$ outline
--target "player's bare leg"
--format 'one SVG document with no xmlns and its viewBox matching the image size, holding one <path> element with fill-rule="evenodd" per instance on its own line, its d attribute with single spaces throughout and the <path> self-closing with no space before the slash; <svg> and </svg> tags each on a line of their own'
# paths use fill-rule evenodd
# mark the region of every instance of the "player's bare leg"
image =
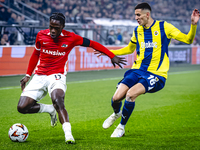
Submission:
<svg viewBox="0 0 200 150">
<path fill-rule="evenodd" d="M 131 115 L 135 105 L 135 100 L 139 95 L 144 94 L 146 90 L 145 91 L 145 87 L 140 83 L 138 83 L 132 87 L 127 91 L 126 95 L 126 99 L 123 107 L 121 121 L 120 123 L 114 131 L 111 136 L 112 137 L 120 137 L 124 136 L 125 132 L 125 126 L 130 116 Z"/>
<path fill-rule="evenodd" d="M 116 120 L 120 117 L 121 117 L 122 113 L 122 111 L 120 110 L 122 103 L 121 105 L 121 101 L 125 98 L 126 93 L 129 89 L 129 87 L 124 84 L 121 83 L 118 87 L 111 101 L 113 109 L 114 109 L 114 113 L 107 118 L 104 122 L 103 124 L 103 128 L 106 129 L 112 126 L 112 125 L 115 121 Z"/>
<path fill-rule="evenodd" d="M 65 141 L 67 144 L 71 144 L 75 143 L 75 141 L 72 135 L 71 128 L 71 124 L 69 123 L 69 119 L 67 111 L 65 108 L 64 102 L 64 98 L 65 94 L 63 90 L 61 89 L 55 89 L 51 94 L 52 101 L 55 108 L 58 113 L 60 123 L 62 124 L 62 127 L 65 134 Z"/>
<path fill-rule="evenodd" d="M 57 123 L 56 111 L 54 107 L 52 106 L 54 105 L 49 105 L 45 104 L 37 103 L 37 101 L 29 97 L 25 96 L 21 96 L 19 101 L 18 104 L 17 108 L 19 112 L 24 114 L 29 113 L 41 113 L 45 112 L 50 114 L 51 118 L 51 126 L 54 127 Z"/>
</svg>

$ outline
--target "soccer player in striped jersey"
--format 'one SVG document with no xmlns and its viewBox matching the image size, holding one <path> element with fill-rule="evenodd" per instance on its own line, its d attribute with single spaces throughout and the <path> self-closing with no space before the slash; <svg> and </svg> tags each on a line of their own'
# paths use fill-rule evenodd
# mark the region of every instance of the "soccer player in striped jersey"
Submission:
<svg viewBox="0 0 200 150">
<path fill-rule="evenodd" d="M 65 109 L 64 100 L 66 88 L 66 81 L 67 67 L 66 69 L 69 54 L 74 47 L 79 45 L 82 46 L 94 48 L 94 49 L 104 53 L 110 58 L 114 66 L 117 65 L 121 67 L 121 64 L 125 64 L 126 61 L 125 58 L 117 57 L 105 47 L 99 43 L 80 36 L 71 32 L 67 31 L 63 29 L 65 25 L 65 16 L 61 13 L 53 13 L 50 18 L 49 29 L 42 30 L 37 34 L 34 51 L 30 59 L 26 75 L 21 81 L 21 88 L 23 91 L 19 100 L 17 108 L 19 112 L 24 114 L 29 113 L 41 113 L 45 112 L 50 114 L 51 118 L 51 126 L 53 127 L 57 124 L 57 119 L 56 110 L 65 135 L 65 143 L 74 143 L 75 141 L 72 135 L 71 130 L 71 124 L 70 126 L 67 110 Z M 53 105 L 49 105 L 38 103 L 48 93 L 52 100 Z M 32 79 L 26 87 L 25 86 L 33 72 L 36 66 L 35 73 Z"/>
<path fill-rule="evenodd" d="M 188 34 L 183 33 L 171 24 L 164 21 L 159 21 L 152 19 L 151 14 L 151 6 L 147 3 L 139 3 L 135 8 L 135 18 L 139 25 L 135 29 L 129 44 L 125 47 L 121 49 L 117 50 L 110 50 L 116 55 L 125 55 L 133 53 L 136 49 L 137 54 L 137 58 L 132 67 L 132 68 L 125 73 L 123 78 L 118 85 L 118 87 L 111 100 L 111 104 L 113 108 L 114 113 L 105 120 L 103 124 L 103 128 L 107 129 L 113 124 L 115 120 L 121 117 L 121 121 L 110 137 L 122 137 L 125 133 L 125 126 L 133 110 L 135 105 L 135 101 L 138 96 L 145 93 L 152 93 L 156 92 L 160 90 L 164 87 L 167 77 L 167 73 L 169 69 L 168 47 L 172 38 L 190 45 L 193 41 L 196 33 L 197 25 L 200 16 L 198 10 L 194 9 L 191 16 L 191 26 L 190 30 Z M 122 101 L 125 98 L 124 106 L 121 112 Z M 95 54 L 99 54 L 98 52 Z"/>
</svg>

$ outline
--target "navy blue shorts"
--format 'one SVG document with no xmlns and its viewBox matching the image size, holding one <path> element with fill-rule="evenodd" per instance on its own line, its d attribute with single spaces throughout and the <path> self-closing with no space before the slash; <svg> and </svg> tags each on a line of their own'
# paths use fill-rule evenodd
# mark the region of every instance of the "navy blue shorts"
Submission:
<svg viewBox="0 0 200 150">
<path fill-rule="evenodd" d="M 140 83 L 145 87 L 146 91 L 147 92 L 151 93 L 156 92 L 160 90 L 164 87 L 166 79 L 164 77 L 156 75 L 152 73 L 147 71 L 143 71 L 138 69 L 131 69 L 127 71 L 126 71 L 124 75 L 124 77 L 118 84 L 122 83 L 126 85 L 130 88 L 135 85 L 135 84 Z"/>
</svg>

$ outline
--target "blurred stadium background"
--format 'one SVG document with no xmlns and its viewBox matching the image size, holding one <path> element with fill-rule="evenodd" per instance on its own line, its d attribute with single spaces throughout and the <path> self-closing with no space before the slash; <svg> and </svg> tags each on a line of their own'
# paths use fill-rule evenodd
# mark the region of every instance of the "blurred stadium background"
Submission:
<svg viewBox="0 0 200 150">
<path fill-rule="evenodd" d="M 67 87 L 68 87 L 65 99 L 67 108 L 73 128 L 73 134 L 78 144 L 65 146 L 63 134 L 60 123 L 53 131 L 49 125 L 49 115 L 43 114 L 25 115 L 18 113 L 16 108 L 21 92 L 19 82 L 26 72 L 28 62 L 34 48 L 35 37 L 39 30 L 48 28 L 49 18 L 52 12 L 61 12 L 65 14 L 66 18 L 66 24 L 65 29 L 73 32 L 101 43 L 109 49 L 117 49 L 126 45 L 130 40 L 133 31 L 137 24 L 134 18 L 134 8 L 136 4 L 145 1 L 133 0 L 0 0 L 0 103 L 0 121 L 1 127 L 0 138 L 0 149 L 34 149 L 46 149 L 50 150 L 61 149 L 77 149 L 81 150 L 96 149 L 111 149 L 120 150 L 139 149 L 190 150 L 192 149 L 197 150 L 200 146 L 200 114 L 199 110 L 200 98 L 199 92 L 200 86 L 200 81 L 199 77 L 200 69 L 200 20 L 199 22 L 195 39 L 193 44 L 189 45 L 184 44 L 173 39 L 169 48 L 169 55 L 171 67 L 169 71 L 169 77 L 164 90 L 154 94 L 145 94 L 138 98 L 137 104 L 133 114 L 130 118 L 126 131 L 127 135 L 123 138 L 117 139 L 110 139 L 110 135 L 120 120 L 108 130 L 103 130 L 102 123 L 112 111 L 110 104 L 110 96 L 114 93 L 116 84 L 122 77 L 125 71 L 133 64 L 136 53 L 126 56 L 127 64 L 123 69 L 113 68 L 109 58 L 105 56 L 98 58 L 94 55 L 92 49 L 83 47 L 76 47 L 71 51 L 68 63 Z M 145 0 L 151 4 L 153 10 L 152 13 L 154 19 L 165 20 L 171 23 L 185 33 L 189 32 L 190 24 L 190 17 L 194 8 L 200 9 L 200 0 Z M 11 125 L 18 122 L 24 123 L 28 128 L 30 135 L 26 144 L 11 142 L 8 137 L 8 131 Z M 50 97 L 46 96 L 41 103 L 51 103 Z"/>
<path fill-rule="evenodd" d="M 52 12 L 62 12 L 66 17 L 66 24 L 65 29 L 101 43 L 110 49 L 117 49 L 129 43 L 133 30 L 137 26 L 137 22 L 134 19 L 134 8 L 136 4 L 144 1 L 132 0 L 125 0 L 127 1 L 119 0 L 0 0 L 0 35 L 1 39 L 0 46 L 0 76 L 24 74 L 26 72 L 27 64 L 34 47 L 35 38 L 39 30 L 48 28 L 49 18 Z M 152 15 L 154 19 L 165 20 L 171 23 L 185 33 L 188 33 L 190 26 L 190 17 L 194 8 L 200 9 L 200 4 L 199 0 L 188 1 L 186 0 L 146 0 L 145 2 L 151 3 L 152 9 Z M 71 53 L 68 65 L 69 72 L 91 70 L 96 70 L 109 69 L 113 68 L 108 58 L 96 58 L 93 53 L 92 49 L 77 47 Z M 169 50 L 170 61 L 172 66 L 182 64 L 200 64 L 200 22 L 199 22 L 196 36 L 192 45 L 186 45 L 183 43 L 172 39 Z M 126 68 L 130 68 L 135 58 L 135 54 L 126 56 L 128 61 Z"/>
</svg>

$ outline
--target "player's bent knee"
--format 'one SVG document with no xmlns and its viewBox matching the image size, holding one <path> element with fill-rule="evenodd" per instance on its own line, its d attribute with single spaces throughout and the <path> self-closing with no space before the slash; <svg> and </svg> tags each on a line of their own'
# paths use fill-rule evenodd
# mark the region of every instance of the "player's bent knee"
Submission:
<svg viewBox="0 0 200 150">
<path fill-rule="evenodd" d="M 25 107 L 24 107 L 20 105 L 18 105 L 17 108 L 18 112 L 24 114 L 26 113 L 26 111 Z"/>
<path fill-rule="evenodd" d="M 125 97 L 126 96 L 120 93 L 120 94 L 115 93 L 113 97 L 112 98 L 113 102 L 118 102 L 122 101 Z"/>
<path fill-rule="evenodd" d="M 134 99 L 130 97 L 126 97 L 126 101 L 131 102 L 135 102 L 135 99 Z"/>
<path fill-rule="evenodd" d="M 18 103 L 17 108 L 18 112 L 21 113 L 25 114 L 29 112 L 27 111 L 37 102 L 35 100 L 29 97 L 22 96 L 21 98 L 20 96 L 20 99 Z"/>
<path fill-rule="evenodd" d="M 117 96 L 113 96 L 112 100 L 114 101 L 112 102 L 117 102 L 121 101 L 121 98 Z"/>
<path fill-rule="evenodd" d="M 137 95 L 136 94 L 132 95 L 131 96 L 128 92 L 126 96 L 126 101 L 133 102 L 134 102 L 137 97 Z"/>
</svg>

